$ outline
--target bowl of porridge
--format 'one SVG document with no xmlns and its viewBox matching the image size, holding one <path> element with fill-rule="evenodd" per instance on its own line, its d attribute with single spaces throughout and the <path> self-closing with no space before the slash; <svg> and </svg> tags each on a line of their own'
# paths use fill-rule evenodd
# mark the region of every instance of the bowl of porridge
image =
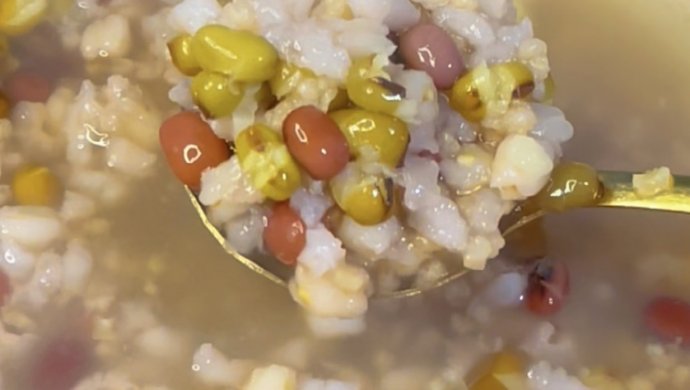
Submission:
<svg viewBox="0 0 690 390">
<path fill-rule="evenodd" d="M 636 211 L 582 209 L 550 216 L 505 238 L 500 230 L 518 206 L 545 198 L 545 190 L 566 173 L 587 183 L 593 168 L 641 172 L 661 165 L 680 175 L 690 170 L 683 153 L 690 141 L 684 130 L 686 101 L 689 3 L 628 1 L 390 0 L 105 0 L 6 0 L 0 12 L 0 389 L 305 389 L 309 390 L 430 389 L 687 389 L 690 385 L 690 264 L 684 234 L 690 221 L 685 216 Z M 400 290 L 429 287 L 456 271 L 466 274 L 438 288 L 407 298 L 385 298 Z"/>
</svg>

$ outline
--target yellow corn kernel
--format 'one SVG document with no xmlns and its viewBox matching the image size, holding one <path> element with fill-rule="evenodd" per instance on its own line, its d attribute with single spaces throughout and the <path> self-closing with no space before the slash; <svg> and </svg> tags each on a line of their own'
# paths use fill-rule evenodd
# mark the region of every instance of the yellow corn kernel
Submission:
<svg viewBox="0 0 690 390">
<path fill-rule="evenodd" d="M 482 369 L 482 373 L 478 380 L 470 386 L 469 390 L 505 390 L 526 389 L 527 384 L 525 379 L 526 375 L 524 371 L 523 360 L 517 355 L 510 352 L 504 351 L 493 357 L 488 365 Z"/>
<path fill-rule="evenodd" d="M 257 124 L 241 132 L 235 141 L 235 147 L 242 169 L 248 176 L 254 187 L 260 190 L 266 197 L 275 201 L 281 201 L 289 199 L 292 194 L 301 184 L 301 174 L 298 166 L 290 154 L 278 133 L 263 125 Z"/>
<path fill-rule="evenodd" d="M 356 105 L 369 111 L 393 115 L 395 114 L 400 104 L 406 96 L 406 92 L 403 87 L 390 81 L 390 77 L 381 69 L 376 69 L 373 62 L 374 57 L 364 57 L 354 61 L 348 73 L 346 83 L 346 87 L 349 98 Z"/>
<path fill-rule="evenodd" d="M 410 138 L 407 124 L 393 116 L 359 109 L 347 109 L 333 112 L 329 115 L 338 125 L 346 138 L 354 157 L 358 158 L 372 151 L 376 153 L 379 161 L 393 168 L 397 167 L 406 152 Z"/>
<path fill-rule="evenodd" d="M 450 93 L 449 99 L 449 103 L 452 108 L 463 116 L 467 120 L 471 122 L 480 122 L 486 115 L 486 106 L 480 97 L 478 89 L 478 85 L 482 82 L 488 82 L 488 77 L 480 77 L 478 73 L 479 68 L 458 79 L 454 85 Z"/>
<path fill-rule="evenodd" d="M 203 71 L 193 77 L 191 84 L 192 95 L 195 102 L 201 109 L 207 117 L 216 118 L 225 117 L 232 114 L 243 98 L 244 92 L 244 86 L 234 82 L 225 75 L 213 72 Z"/>
<path fill-rule="evenodd" d="M 520 87 L 533 83 L 533 76 L 529 68 L 519 62 L 511 62 L 493 66 L 489 68 L 485 66 L 479 66 L 456 81 L 450 93 L 449 102 L 450 106 L 467 120 L 471 122 L 480 122 L 487 114 L 487 110 L 505 108 L 509 106 L 515 92 Z"/>
<path fill-rule="evenodd" d="M 274 76 L 271 78 L 270 83 L 271 90 L 276 97 L 280 99 L 292 92 L 296 89 L 300 82 L 309 78 L 316 78 L 316 75 L 311 70 L 298 67 L 292 64 L 284 62 L 281 62 Z"/>
<path fill-rule="evenodd" d="M 516 62 L 509 62 L 495 65 L 490 68 L 492 73 L 497 80 L 498 92 L 500 98 L 513 96 L 514 93 L 519 87 L 534 83 L 533 75 L 530 69 L 522 63 Z"/>
<path fill-rule="evenodd" d="M 349 5 L 347 0 L 322 0 L 315 6 L 313 13 L 314 17 L 321 19 L 334 19 L 351 20 L 355 17 Z"/>
<path fill-rule="evenodd" d="M 2 0 L 0 3 L 0 32 L 10 35 L 18 35 L 26 33 L 42 21 L 48 9 L 48 0 Z"/>
<path fill-rule="evenodd" d="M 17 204 L 25 206 L 46 206 L 53 207 L 59 205 L 62 199 L 62 187 L 57 177 L 46 167 L 29 165 L 19 169 L 15 174 L 12 181 L 11 187 L 14 199 Z"/>
<path fill-rule="evenodd" d="M 378 224 L 386 220 L 390 215 L 390 211 L 393 203 L 392 194 L 392 183 L 384 177 L 364 173 L 354 163 L 350 163 L 342 172 L 332 179 L 329 184 L 331 194 L 337 205 L 351 218 L 359 224 L 367 226 Z"/>
<path fill-rule="evenodd" d="M 561 212 L 578 208 L 590 207 L 600 202 L 604 193 L 598 172 L 593 168 L 585 164 L 570 162 L 562 162 L 555 166 L 548 181 L 539 193 L 532 198 L 539 206 L 543 210 L 550 212 Z"/>
<path fill-rule="evenodd" d="M 173 63 L 180 72 L 188 76 L 193 76 L 200 72 L 201 69 L 197 61 L 192 54 L 191 48 L 192 36 L 187 34 L 181 34 L 171 40 L 166 44 Z"/>
<path fill-rule="evenodd" d="M 202 69 L 216 72 L 231 76 L 235 81 L 250 82 L 263 82 L 269 80 L 275 75 L 278 63 L 278 54 L 274 47 L 262 37 L 247 31 L 234 30 L 220 25 L 208 25 L 199 29 L 192 39 L 192 52 Z"/>
</svg>

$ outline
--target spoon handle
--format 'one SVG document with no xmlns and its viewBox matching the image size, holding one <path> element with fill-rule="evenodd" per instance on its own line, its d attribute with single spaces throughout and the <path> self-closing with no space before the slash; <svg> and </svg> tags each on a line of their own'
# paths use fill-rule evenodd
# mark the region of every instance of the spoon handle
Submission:
<svg viewBox="0 0 690 390">
<path fill-rule="evenodd" d="M 690 213 L 690 177 L 674 175 L 674 186 L 671 190 L 649 197 L 640 197 L 636 192 L 633 185 L 633 173 L 627 172 L 605 171 L 599 171 L 599 176 L 605 189 L 604 197 L 593 207 L 626 208 L 685 213 Z M 251 259 L 240 254 L 229 244 L 222 234 L 209 220 L 203 207 L 190 189 L 185 187 L 187 193 L 204 226 L 229 255 L 253 271 L 279 285 L 287 286 L 288 272 L 283 269 L 274 269 L 266 264 L 262 264 L 255 259 Z M 412 288 L 401 290 L 376 297 L 389 299 L 415 296 L 427 290 L 439 287 L 461 277 L 467 270 L 463 270 L 436 281 L 433 285 L 424 289 Z M 538 211 L 521 218 L 501 233 L 505 237 L 533 221 L 544 217 L 547 213 L 543 211 Z"/>
<path fill-rule="evenodd" d="M 636 193 L 633 183 L 634 173 L 617 171 L 599 171 L 598 176 L 604 188 L 604 194 L 602 200 L 589 207 L 623 208 L 683 213 L 690 213 L 690 177 L 674 175 L 673 180 L 674 184 L 673 188 L 650 197 L 641 197 Z M 547 215 L 547 211 L 539 210 L 523 216 L 503 230 L 502 235 L 506 237 L 527 225 Z"/>
<path fill-rule="evenodd" d="M 685 213 L 690 213 L 690 177 L 684 176 L 674 175 L 674 186 L 672 189 L 650 197 L 640 197 L 633 188 L 633 173 L 627 172 L 605 171 L 600 171 L 599 175 L 606 189 L 605 195 L 601 202 L 595 207 L 605 207 L 628 208 Z"/>
</svg>

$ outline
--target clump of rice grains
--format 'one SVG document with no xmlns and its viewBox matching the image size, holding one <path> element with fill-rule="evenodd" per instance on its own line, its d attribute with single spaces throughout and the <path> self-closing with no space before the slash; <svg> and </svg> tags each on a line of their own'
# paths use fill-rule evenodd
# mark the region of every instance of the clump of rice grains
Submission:
<svg viewBox="0 0 690 390">
<path fill-rule="evenodd" d="M 655 196 L 673 189 L 674 185 L 674 179 L 669 168 L 667 167 L 659 167 L 642 173 L 633 175 L 633 187 L 637 195 L 643 198 L 647 198 Z"/>
<path fill-rule="evenodd" d="M 169 117 L 161 127 L 160 141 L 171 168 L 180 181 L 195 192 L 211 222 L 246 256 L 265 251 L 293 275 L 289 291 L 323 333 L 332 334 L 322 324 L 351 333 L 360 329 L 370 295 L 376 291 L 430 285 L 459 267 L 482 270 L 505 244 L 497 224 L 519 202 L 537 194 L 545 186 L 561 155 L 561 145 L 572 137 L 573 129 L 560 110 L 549 105 L 553 90 L 545 43 L 534 36 L 530 20 L 511 2 L 456 2 L 419 0 L 339 1 L 184 0 L 170 9 L 167 22 L 172 32 L 167 51 L 175 75 L 169 97 L 184 110 Z"/>
</svg>

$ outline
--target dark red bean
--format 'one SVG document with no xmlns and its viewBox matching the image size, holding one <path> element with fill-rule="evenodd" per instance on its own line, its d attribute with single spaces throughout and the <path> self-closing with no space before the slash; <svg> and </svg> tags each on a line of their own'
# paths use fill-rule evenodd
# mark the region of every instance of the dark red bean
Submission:
<svg viewBox="0 0 690 390">
<path fill-rule="evenodd" d="M 306 106 L 295 109 L 287 116 L 283 123 L 283 137 L 290 153 L 313 178 L 319 180 L 326 180 L 330 179 L 342 171 L 349 160 L 350 156 L 347 140 L 337 125 L 329 116 L 313 106 Z"/>
<path fill-rule="evenodd" d="M 659 297 L 650 302 L 644 310 L 643 316 L 646 327 L 654 333 L 659 338 L 668 342 L 679 342 L 684 345 L 690 346 L 690 303 L 671 297 Z"/>
<path fill-rule="evenodd" d="M 331 206 L 322 217 L 321 221 L 328 230 L 335 234 L 338 230 L 342 224 L 345 215 L 341 208 L 337 206 Z"/>
<path fill-rule="evenodd" d="M 275 203 L 267 222 L 263 234 L 263 239 L 267 250 L 280 261 L 285 264 L 291 266 L 296 264 L 297 258 L 304 248 L 306 244 L 306 227 L 300 216 L 291 208 L 288 202 Z"/>
<path fill-rule="evenodd" d="M 54 88 L 51 82 L 45 77 L 38 73 L 27 70 L 18 70 L 6 78 L 3 83 L 3 88 L 12 105 L 22 101 L 41 103 L 47 101 L 52 93 Z"/>
<path fill-rule="evenodd" d="M 160 144 L 172 171 L 181 182 L 195 190 L 200 188 L 201 175 L 207 169 L 215 167 L 231 157 L 230 149 L 225 141 L 216 136 L 209 125 L 201 118 L 200 114 L 193 112 L 181 112 L 170 117 L 162 125 L 159 132 Z"/>
<path fill-rule="evenodd" d="M 533 92 L 535 88 L 535 84 L 533 82 L 529 82 L 529 83 L 518 86 L 514 91 L 512 95 L 514 99 L 522 99 L 528 97 Z"/>
<path fill-rule="evenodd" d="M 422 158 L 429 159 L 434 161 L 439 164 L 442 160 L 442 156 L 438 153 L 434 153 L 428 150 L 421 150 L 417 155 Z"/>
<path fill-rule="evenodd" d="M 562 307 L 570 291 L 569 271 L 564 263 L 556 261 L 540 260 L 530 273 L 528 279 L 528 284 L 524 296 L 524 301 L 527 308 L 532 312 L 539 315 L 551 315 L 559 311 Z"/>
<path fill-rule="evenodd" d="M 9 278 L 6 273 L 0 270 L 0 308 L 7 302 L 12 291 L 11 283 Z"/>
<path fill-rule="evenodd" d="M 410 68 L 426 72 L 433 80 L 438 89 L 449 89 L 466 69 L 459 50 L 450 35 L 434 24 L 420 24 L 405 32 L 400 38 L 400 53 L 406 64 Z"/>
<path fill-rule="evenodd" d="M 396 47 L 396 48 L 395 52 L 389 57 L 389 59 L 392 63 L 399 64 L 403 64 L 404 60 L 401 54 L 400 49 L 400 36 L 395 32 L 390 31 L 387 37 Z"/>
<path fill-rule="evenodd" d="M 94 357 L 91 345 L 83 335 L 73 334 L 69 335 L 62 335 L 50 341 L 39 350 L 30 371 L 29 385 L 32 390 L 67 390 L 71 389 L 90 372 L 94 364 Z"/>
</svg>

